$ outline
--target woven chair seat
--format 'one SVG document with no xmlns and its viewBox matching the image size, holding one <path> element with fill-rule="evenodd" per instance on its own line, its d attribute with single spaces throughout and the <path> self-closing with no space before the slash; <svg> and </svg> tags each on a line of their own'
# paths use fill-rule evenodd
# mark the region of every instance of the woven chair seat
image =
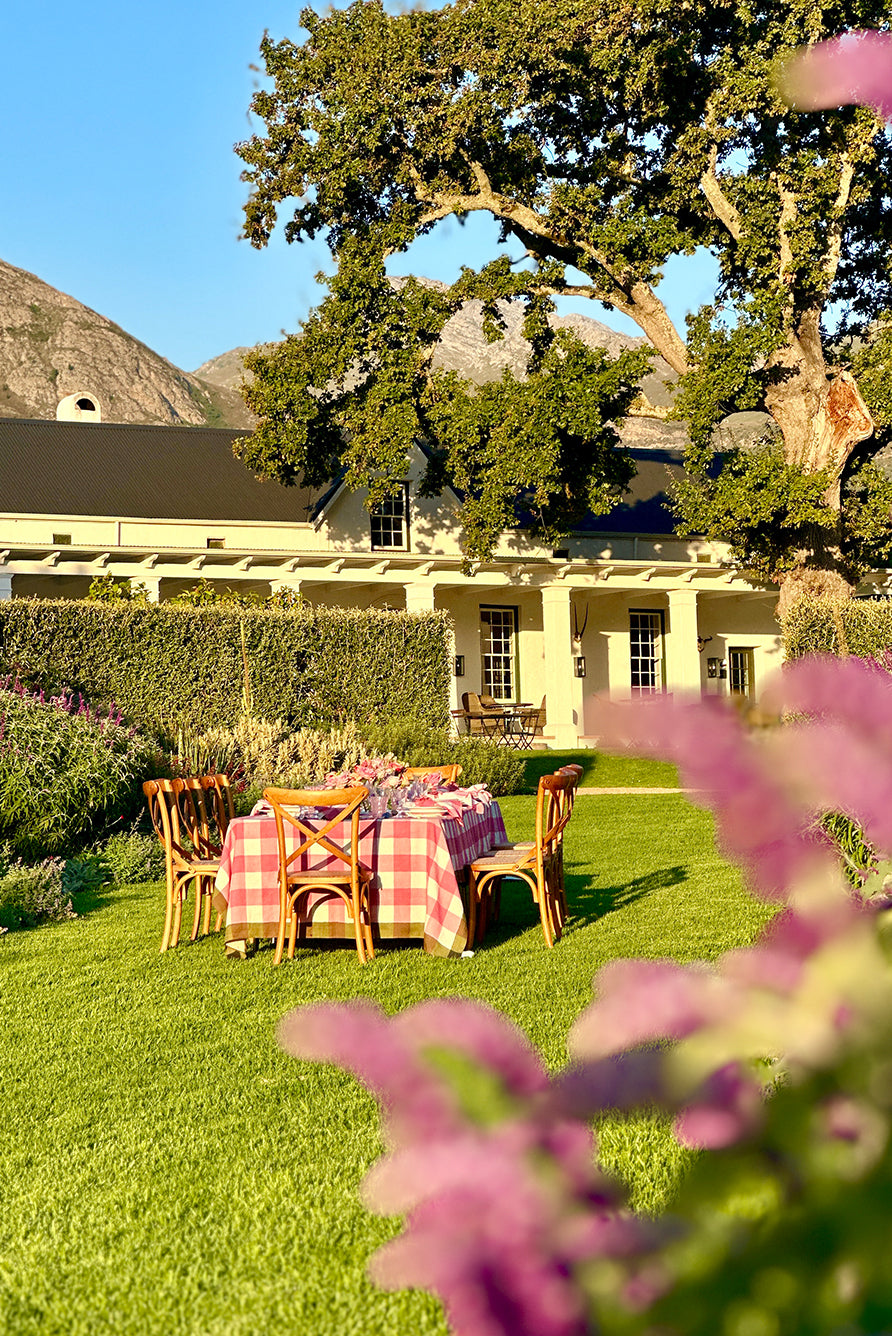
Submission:
<svg viewBox="0 0 892 1336">
<path fill-rule="evenodd" d="M 509 848 L 490 849 L 480 858 L 474 860 L 473 866 L 474 870 L 488 870 L 496 868 L 510 868 L 515 866 L 520 862 L 525 861 L 529 850 L 516 851 Z"/>
</svg>

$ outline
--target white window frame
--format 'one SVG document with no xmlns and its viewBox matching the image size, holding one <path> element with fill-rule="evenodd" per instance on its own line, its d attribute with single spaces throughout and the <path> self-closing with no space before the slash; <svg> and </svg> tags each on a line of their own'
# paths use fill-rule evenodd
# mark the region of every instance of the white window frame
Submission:
<svg viewBox="0 0 892 1336">
<path fill-rule="evenodd" d="M 397 492 L 372 510 L 370 517 L 370 532 L 371 550 L 376 551 L 406 551 L 409 547 L 409 482 L 402 482 Z M 398 541 L 386 541 L 388 537 L 392 537 Z M 378 527 L 378 535 L 376 538 L 376 523 Z M 390 535 L 386 531 L 387 527 L 391 530 Z M 397 522 L 400 527 L 397 535 Z"/>
<path fill-rule="evenodd" d="M 631 691 L 633 696 L 649 696 L 662 693 L 665 689 L 665 658 L 664 654 L 665 618 L 663 609 L 629 608 L 629 654 Z M 653 653 L 649 655 L 640 652 L 646 643 L 644 635 L 649 632 Z M 641 680 L 644 676 L 650 678 L 647 682 Z M 635 681 L 636 674 L 639 680 Z"/>
<path fill-rule="evenodd" d="M 481 640 L 481 679 L 483 692 L 492 695 L 495 700 L 506 701 L 517 698 L 519 675 L 518 646 L 518 607 L 511 605 L 480 605 Z M 497 651 L 491 648 L 493 641 L 491 633 L 493 622 L 486 619 L 496 613 L 495 624 L 508 628 L 508 650 Z"/>
</svg>

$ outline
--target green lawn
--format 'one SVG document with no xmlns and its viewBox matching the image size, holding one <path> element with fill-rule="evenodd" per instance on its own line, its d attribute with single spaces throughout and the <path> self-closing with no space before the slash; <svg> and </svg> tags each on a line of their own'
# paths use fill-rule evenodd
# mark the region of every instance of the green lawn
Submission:
<svg viewBox="0 0 892 1336">
<path fill-rule="evenodd" d="M 374 1103 L 346 1074 L 287 1059 L 274 1044 L 275 1021 L 290 1007 L 320 998 L 373 997 L 391 1012 L 427 997 L 460 994 L 494 1002 L 526 1029 L 554 1066 L 564 1061 L 566 1030 L 591 996 L 591 976 L 603 962 L 621 955 L 709 958 L 751 939 L 765 915 L 713 849 L 710 819 L 682 797 L 580 797 L 567 837 L 570 931 L 553 951 L 546 950 L 528 896 L 507 892 L 499 932 L 472 960 L 433 960 L 415 949 L 387 951 L 364 969 L 350 950 L 308 952 L 275 970 L 268 950 L 243 963 L 226 960 L 218 937 L 159 956 L 163 895 L 158 885 L 115 891 L 87 908 L 77 921 L 6 936 L 0 947 L 0 1329 L 16 1336 L 138 1336 L 142 1333 L 246 1336 L 445 1335 L 439 1307 L 424 1295 L 379 1293 L 363 1278 L 367 1256 L 397 1225 L 366 1215 L 357 1201 L 357 1183 L 379 1150 Z M 608 1165 L 629 1177 L 638 1207 L 655 1210 L 671 1193 L 684 1162 L 660 1124 L 641 1118 L 602 1127 L 602 1156 Z M 510 835 L 531 834 L 533 798 L 521 795 L 502 802 Z"/>
</svg>

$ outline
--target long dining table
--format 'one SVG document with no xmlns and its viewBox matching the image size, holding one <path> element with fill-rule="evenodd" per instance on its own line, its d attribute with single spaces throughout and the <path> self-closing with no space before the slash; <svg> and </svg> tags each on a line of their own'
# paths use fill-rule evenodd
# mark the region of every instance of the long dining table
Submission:
<svg viewBox="0 0 892 1336">
<path fill-rule="evenodd" d="M 405 813 L 380 817 L 360 816 L 359 858 L 375 872 L 369 898 L 375 940 L 419 939 L 428 953 L 440 956 L 459 956 L 467 945 L 467 925 L 459 880 L 470 864 L 497 843 L 507 839 L 499 805 L 487 793 L 460 790 L 418 803 Z M 276 937 L 279 924 L 278 846 L 274 816 L 261 805 L 249 816 L 231 820 L 225 839 L 212 903 L 225 917 L 225 938 L 229 952 L 242 954 L 246 940 Z M 354 929 L 345 906 L 338 896 L 313 893 L 307 898 L 305 914 L 299 925 L 298 942 L 308 939 L 354 939 Z M 321 870 L 335 861 L 316 854 L 307 866 Z M 298 832 L 286 825 L 286 847 L 296 848 Z M 336 840 L 342 837 L 337 826 L 330 834 Z"/>
</svg>

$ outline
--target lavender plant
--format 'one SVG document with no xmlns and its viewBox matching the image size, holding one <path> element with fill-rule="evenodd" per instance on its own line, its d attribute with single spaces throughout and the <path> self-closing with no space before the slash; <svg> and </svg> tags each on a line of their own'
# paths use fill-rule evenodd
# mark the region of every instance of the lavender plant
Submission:
<svg viewBox="0 0 892 1336">
<path fill-rule="evenodd" d="M 123 728 L 118 710 L 113 704 L 105 715 L 96 714 L 82 698 L 66 691 L 48 699 L 43 692 L 30 692 L 17 681 L 0 683 L 0 835 L 11 841 L 19 853 L 37 857 L 69 851 L 84 844 L 93 834 L 131 814 L 141 799 L 139 784 L 154 769 L 155 755 L 149 744 L 131 729 Z"/>
<path fill-rule="evenodd" d="M 71 887 L 65 883 L 65 868 L 59 859 L 48 859 L 37 865 L 29 866 L 17 859 L 6 864 L 0 876 L 0 929 L 31 927 L 43 922 L 75 917 L 71 899 Z"/>
<path fill-rule="evenodd" d="M 595 978 L 597 999 L 572 1027 L 568 1067 L 550 1076 L 532 1045 L 505 1017 L 477 1003 L 455 999 L 429 1002 L 390 1019 L 368 1002 L 328 1003 L 294 1011 L 281 1022 L 280 1041 L 294 1056 L 337 1063 L 358 1075 L 380 1102 L 386 1153 L 370 1172 L 362 1190 L 371 1210 L 404 1217 L 404 1230 L 372 1258 L 371 1275 L 384 1287 L 418 1286 L 439 1295 L 456 1336 L 588 1336 L 592 1333 L 682 1333 L 686 1336 L 774 1336 L 780 1333 L 876 1333 L 888 1330 L 892 1301 L 888 1204 L 892 1190 L 892 979 L 885 922 L 855 895 L 829 842 L 816 835 L 816 814 L 844 811 L 878 852 L 892 852 L 892 679 L 855 660 L 813 659 L 793 664 L 774 685 L 768 704 L 791 720 L 767 738 L 751 739 L 735 714 L 714 700 L 690 705 L 649 702 L 646 712 L 606 706 L 598 728 L 606 744 L 670 759 L 715 814 L 719 843 L 742 866 L 752 892 L 776 903 L 778 911 L 755 946 L 727 953 L 712 968 L 668 961 L 615 961 Z M 592 1120 L 601 1113 L 657 1107 L 673 1118 L 676 1138 L 703 1150 L 668 1216 L 646 1221 L 630 1212 L 622 1187 L 599 1170 Z"/>
</svg>

